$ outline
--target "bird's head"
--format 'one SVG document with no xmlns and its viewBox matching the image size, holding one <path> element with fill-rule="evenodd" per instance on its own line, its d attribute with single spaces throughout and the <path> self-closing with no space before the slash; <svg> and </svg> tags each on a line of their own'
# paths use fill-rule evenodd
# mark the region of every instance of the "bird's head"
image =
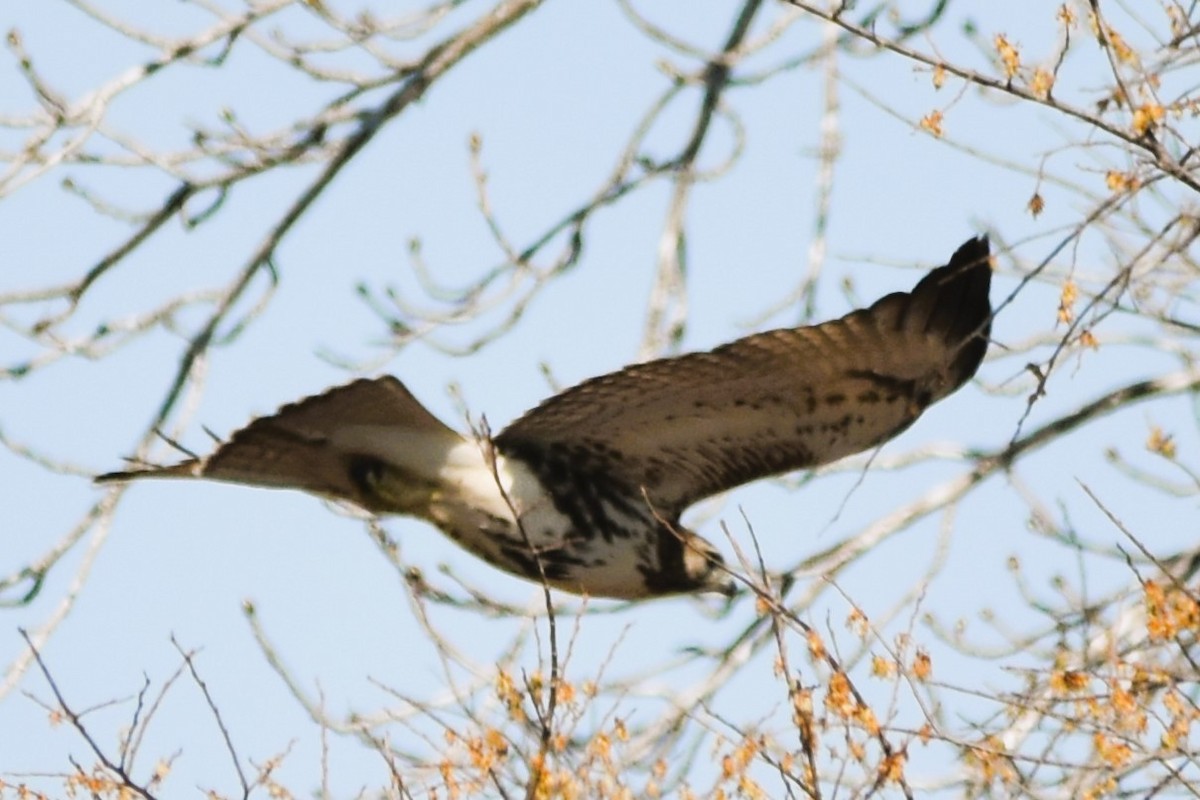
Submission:
<svg viewBox="0 0 1200 800">
<path fill-rule="evenodd" d="M 682 591 L 715 592 L 731 598 L 736 591 L 736 585 L 721 553 L 709 542 L 697 535 L 689 534 L 683 543 L 683 578 L 689 585 Z"/>
</svg>

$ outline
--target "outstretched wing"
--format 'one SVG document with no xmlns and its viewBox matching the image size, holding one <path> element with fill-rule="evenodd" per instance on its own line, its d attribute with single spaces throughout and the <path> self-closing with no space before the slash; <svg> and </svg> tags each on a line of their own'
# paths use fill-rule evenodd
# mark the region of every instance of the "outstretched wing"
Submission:
<svg viewBox="0 0 1200 800">
<path fill-rule="evenodd" d="M 708 352 L 648 362 L 587 381 L 543 402 L 496 436 L 497 448 L 526 460 L 544 479 L 553 482 L 556 473 L 595 474 L 623 482 L 630 491 L 644 490 L 653 506 L 664 514 L 676 515 L 698 499 L 761 477 L 823 464 L 884 442 L 911 425 L 926 407 L 957 389 L 975 373 L 986 351 L 991 318 L 989 244 L 982 236 L 960 246 L 947 265 L 931 271 L 911 292 L 890 294 L 868 308 L 816 326 L 776 330 L 746 337 Z"/>
<path fill-rule="evenodd" d="M 429 446 L 461 440 L 459 436 L 426 410 L 396 378 L 385 376 L 375 379 L 361 379 L 283 407 L 273 415 L 257 419 L 235 433 L 211 455 L 167 466 L 108 473 L 95 478 L 99 484 L 145 478 L 200 478 L 275 488 L 294 488 L 370 506 L 353 471 L 354 459 L 365 455 L 399 463 L 420 463 L 422 447 L 430 450 L 430 461 L 435 461 L 445 449 Z"/>
</svg>

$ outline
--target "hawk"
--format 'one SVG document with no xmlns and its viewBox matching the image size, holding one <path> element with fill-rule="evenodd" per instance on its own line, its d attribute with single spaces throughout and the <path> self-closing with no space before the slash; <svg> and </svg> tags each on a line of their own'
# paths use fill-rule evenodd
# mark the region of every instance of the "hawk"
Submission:
<svg viewBox="0 0 1200 800">
<path fill-rule="evenodd" d="M 264 487 L 297 489 L 380 514 L 401 514 L 426 519 L 467 550 L 502 570 L 570 592 L 599 597 L 634 599 L 704 591 L 732 591 L 730 576 L 716 547 L 679 523 L 680 515 L 695 501 L 759 478 L 820 465 L 885 443 L 910 426 L 928 406 L 955 391 L 974 375 L 987 349 L 991 318 L 989 240 L 979 236 L 961 245 L 946 265 L 929 272 L 910 292 L 889 294 L 868 307 L 823 324 L 758 333 L 707 351 L 641 363 L 581 383 L 544 401 L 495 436 L 465 437 L 440 422 L 394 376 L 360 379 L 281 408 L 276 414 L 252 421 L 207 456 L 169 466 L 108 473 L 96 478 L 100 484 L 146 478 L 201 478 Z"/>
</svg>

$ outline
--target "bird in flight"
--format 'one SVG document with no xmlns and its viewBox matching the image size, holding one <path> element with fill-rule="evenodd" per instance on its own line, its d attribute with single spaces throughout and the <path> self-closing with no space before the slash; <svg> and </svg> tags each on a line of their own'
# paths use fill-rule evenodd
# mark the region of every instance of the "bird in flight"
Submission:
<svg viewBox="0 0 1200 800">
<path fill-rule="evenodd" d="M 650 361 L 588 380 L 542 402 L 495 436 L 465 437 L 441 423 L 394 376 L 361 379 L 285 406 L 275 414 L 252 421 L 207 456 L 164 467 L 148 467 L 97 476 L 100 484 L 147 478 L 199 478 L 264 487 L 297 489 L 380 514 L 403 514 L 427 520 L 473 554 L 512 574 L 587 596 L 635 599 L 705 591 L 732 591 L 730 575 L 717 548 L 679 523 L 680 514 L 698 500 L 759 478 L 821 465 L 885 443 L 910 426 L 927 407 L 956 390 L 974 375 L 986 352 L 991 322 L 989 240 L 979 236 L 960 246 L 946 265 L 930 271 L 910 292 L 889 294 L 868 307 L 819 325 L 780 329 L 751 335 L 709 351 Z"/>
</svg>

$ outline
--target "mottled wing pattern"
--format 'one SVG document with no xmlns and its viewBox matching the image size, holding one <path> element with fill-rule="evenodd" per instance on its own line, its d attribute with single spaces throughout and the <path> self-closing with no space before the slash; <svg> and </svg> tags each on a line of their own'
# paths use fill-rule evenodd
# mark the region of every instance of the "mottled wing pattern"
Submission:
<svg viewBox="0 0 1200 800">
<path fill-rule="evenodd" d="M 823 464 L 884 442 L 909 426 L 927 406 L 955 390 L 974 374 L 986 350 L 990 324 L 988 241 L 978 237 L 961 246 L 948 264 L 929 273 L 911 292 L 888 295 L 868 308 L 816 326 L 776 330 L 747 337 L 708 352 L 648 362 L 587 381 L 542 403 L 499 434 L 497 448 L 526 459 L 544 478 L 563 472 L 601 475 L 622 481 L 634 492 L 644 489 L 655 508 L 669 518 L 703 497 L 764 476 Z"/>
<path fill-rule="evenodd" d="M 295 488 L 368 506 L 348 460 L 356 452 L 371 452 L 370 441 L 391 430 L 428 431 L 454 438 L 458 436 L 426 410 L 396 378 L 386 376 L 375 379 L 361 379 L 285 406 L 273 415 L 257 419 L 235 433 L 212 454 L 166 467 L 108 473 L 97 478 L 97 482 L 120 481 L 143 477 L 203 478 L 265 487 Z"/>
</svg>

